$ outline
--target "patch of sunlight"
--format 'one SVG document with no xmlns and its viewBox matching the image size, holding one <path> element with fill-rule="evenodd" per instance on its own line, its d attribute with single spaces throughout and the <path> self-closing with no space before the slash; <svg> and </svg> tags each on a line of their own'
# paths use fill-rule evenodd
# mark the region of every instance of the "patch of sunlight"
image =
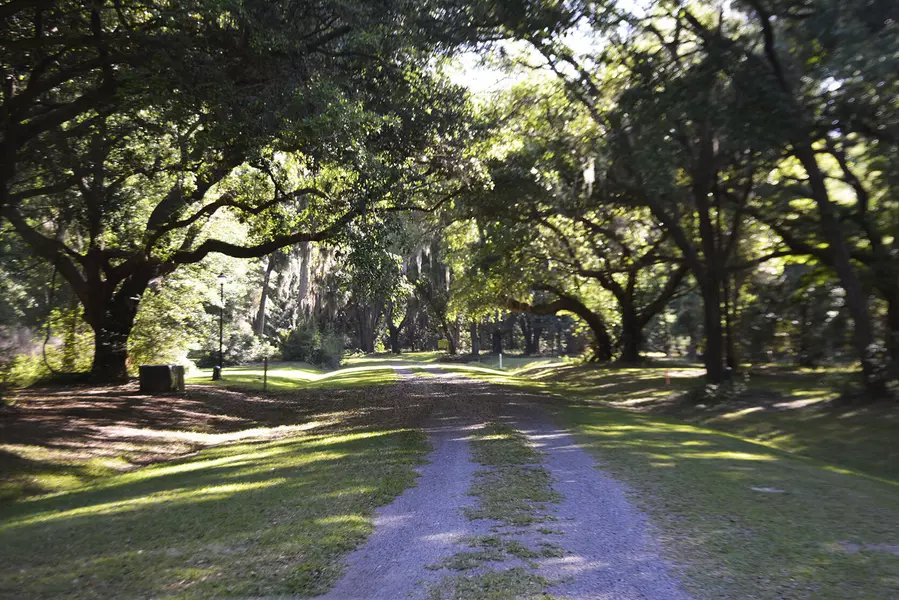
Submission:
<svg viewBox="0 0 899 600">
<path fill-rule="evenodd" d="M 677 424 L 676 423 L 654 422 L 650 425 L 616 425 L 612 426 L 606 425 L 596 425 L 590 427 L 601 434 L 605 431 L 621 431 L 639 433 L 667 433 L 671 432 L 682 433 L 706 433 L 708 432 L 694 426 Z"/>
<path fill-rule="evenodd" d="M 352 523 L 359 524 L 367 524 L 368 522 L 366 519 L 359 515 L 346 514 L 348 515 L 332 515 L 327 517 L 323 517 L 315 520 L 316 524 L 326 525 Z"/>
<path fill-rule="evenodd" d="M 184 501 L 205 501 L 225 498 L 237 493 L 275 486 L 287 482 L 287 478 L 277 478 L 259 482 L 228 484 L 198 488 L 180 489 L 156 493 L 146 496 L 53 512 L 44 512 L 22 519 L 10 521 L 0 526 L 0 532 L 24 526 L 57 521 L 86 516 L 94 516 L 118 514 L 135 511 L 149 506 Z"/>
<path fill-rule="evenodd" d="M 712 459 L 742 460 L 749 461 L 776 461 L 777 457 L 767 454 L 757 454 L 744 452 L 726 451 L 720 451 L 716 452 L 701 452 L 680 454 L 679 456 L 685 458 Z"/>
<path fill-rule="evenodd" d="M 131 468 L 133 466 L 124 458 L 120 456 L 113 457 L 108 457 L 96 458 L 88 461 L 88 465 L 96 465 L 108 469 L 123 471 Z"/>
<path fill-rule="evenodd" d="M 851 469 L 829 465 L 822 465 L 822 468 L 829 471 L 844 475 L 848 475 L 861 477 L 899 487 L 899 481 L 876 476 Z"/>
<path fill-rule="evenodd" d="M 369 439 L 397 433 L 411 431 L 407 429 L 397 429 L 393 430 L 385 430 L 361 432 L 339 435 L 331 435 L 315 440 L 309 442 L 304 445 L 313 446 L 329 445 L 337 443 L 349 442 L 358 440 Z"/>
<path fill-rule="evenodd" d="M 28 480 L 38 484 L 42 487 L 48 489 L 72 489 L 82 486 L 83 482 L 81 478 L 75 475 L 59 474 L 40 474 L 28 477 Z"/>
<path fill-rule="evenodd" d="M 128 481 L 147 479 L 171 475 L 180 474 L 233 464 L 248 460 L 258 460 L 288 453 L 288 449 L 277 448 L 265 451 L 259 450 L 219 458 L 194 461 L 171 465 L 163 465 L 148 469 L 137 471 L 127 476 Z"/>
<path fill-rule="evenodd" d="M 20 444 L 0 444 L 0 451 L 7 452 L 28 460 L 43 460 L 55 457 L 61 454 L 66 454 L 63 452 L 55 451 L 41 446 Z"/>
<path fill-rule="evenodd" d="M 693 440 L 686 441 L 679 444 L 682 446 L 689 446 L 693 447 L 698 446 L 708 446 L 713 445 L 709 442 L 705 441 Z"/>
<path fill-rule="evenodd" d="M 506 440 L 510 438 L 509 434 L 491 434 L 484 436 L 478 436 L 478 441 L 485 441 Z"/>
<path fill-rule="evenodd" d="M 665 468 L 666 467 L 677 467 L 676 463 L 670 462 L 650 462 L 650 466 L 655 467 Z"/>
<path fill-rule="evenodd" d="M 764 407 L 760 406 L 756 406 L 720 415 L 718 418 L 726 420 L 734 420 L 755 412 L 763 411 Z"/>
<path fill-rule="evenodd" d="M 618 401 L 613 401 L 614 404 L 618 406 L 626 406 L 631 407 L 654 402 L 661 397 L 665 397 L 669 394 L 669 390 L 658 390 L 660 391 L 644 392 L 650 394 L 641 397 Z"/>
<path fill-rule="evenodd" d="M 809 398 L 800 399 L 789 401 L 783 401 L 774 404 L 774 407 L 785 409 L 794 409 L 806 407 L 815 404 L 826 402 L 832 399 L 832 394 L 822 394 L 822 395 Z"/>
<path fill-rule="evenodd" d="M 305 465 L 322 461 L 339 459 L 345 457 L 347 453 L 333 452 L 318 452 L 307 454 L 297 453 L 292 447 L 276 447 L 268 450 L 256 450 L 213 459 L 186 462 L 181 464 L 169 465 L 163 465 L 140 470 L 124 475 L 119 484 L 152 479 L 165 476 L 180 474 L 225 466 L 235 466 L 243 462 L 260 463 L 264 460 L 281 455 L 289 455 L 289 466 L 296 466 Z M 315 445 L 313 442 L 305 445 Z"/>
<path fill-rule="evenodd" d="M 398 364 L 394 365 L 386 364 L 384 365 L 375 365 L 352 367 L 344 368 L 321 374 L 313 380 L 317 381 L 324 380 L 336 377 L 361 373 L 376 371 L 387 371 L 391 369 L 408 367 L 408 364 Z"/>
<path fill-rule="evenodd" d="M 667 370 L 668 377 L 675 378 L 697 378 L 705 376 L 705 368 L 673 368 L 668 370 L 658 369 L 652 369 L 656 372 L 656 376 L 663 376 Z"/>
<path fill-rule="evenodd" d="M 433 367 L 448 371 L 465 371 L 490 374 L 500 376 L 509 376 L 509 372 L 483 366 L 463 365 L 444 365 L 433 365 Z"/>
<path fill-rule="evenodd" d="M 376 488 L 371 486 L 357 486 L 353 487 L 345 487 L 323 495 L 320 497 L 329 498 L 336 498 L 351 495 L 362 495 L 372 493 L 376 491 Z"/>
<path fill-rule="evenodd" d="M 224 433 L 211 434 L 187 431 L 173 430 L 153 430 L 121 426 L 106 428 L 104 431 L 116 436 L 132 438 L 161 439 L 208 445 L 215 445 L 238 441 L 262 441 L 280 439 L 301 432 L 333 424 L 334 420 L 314 421 L 298 425 L 287 425 L 265 428 L 256 428 Z"/>
<path fill-rule="evenodd" d="M 306 363 L 273 363 L 269 365 L 268 373 L 270 377 L 281 377 L 300 380 L 314 380 L 316 377 L 325 374 L 319 369 Z M 249 366 L 243 366 L 227 367 L 224 373 L 239 375 L 257 375 L 262 376 L 265 368 L 261 365 L 251 365 Z M 211 378 L 212 369 L 199 369 L 196 374 L 188 377 L 189 380 L 206 379 Z"/>
<path fill-rule="evenodd" d="M 518 375 L 527 375 L 533 379 L 542 379 L 563 371 L 574 367 L 570 363 L 562 362 L 555 362 L 553 363 L 530 365 L 515 372 Z M 531 375 L 531 371 L 540 371 L 535 375 Z"/>
<path fill-rule="evenodd" d="M 277 364 L 271 365 L 268 370 L 269 383 L 276 387 L 290 381 L 294 381 L 301 384 L 310 384 L 362 374 L 370 374 L 377 371 L 392 375 L 392 369 L 407 366 L 407 364 L 380 364 L 349 367 L 326 372 L 299 362 L 299 366 Z M 233 382 L 244 383 L 256 383 L 255 378 L 261 381 L 265 373 L 264 369 L 259 365 L 245 367 L 230 367 L 225 369 L 223 381 L 227 383 L 229 379 Z M 211 378 L 211 370 L 200 370 L 198 374 L 187 379 L 191 383 L 200 383 Z"/>
<path fill-rule="evenodd" d="M 218 574 L 216 568 L 212 567 L 205 568 L 195 567 L 185 567 L 181 568 L 170 569 L 170 573 L 175 577 L 180 579 L 182 583 L 191 582 L 202 580 L 208 576 Z"/>
</svg>

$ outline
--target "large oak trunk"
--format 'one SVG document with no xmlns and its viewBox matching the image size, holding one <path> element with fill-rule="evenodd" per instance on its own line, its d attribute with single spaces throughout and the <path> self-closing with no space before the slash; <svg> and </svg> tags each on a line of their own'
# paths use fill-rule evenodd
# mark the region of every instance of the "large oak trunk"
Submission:
<svg viewBox="0 0 899 600">
<path fill-rule="evenodd" d="M 82 297 L 85 319 L 92 328 L 95 336 L 95 351 L 91 371 L 91 378 L 96 381 L 105 382 L 121 381 L 127 379 L 127 343 L 133 328 L 141 296 L 145 291 L 154 272 L 149 269 L 139 270 L 124 280 L 117 290 L 113 291 L 107 282 L 96 281 Z"/>
<path fill-rule="evenodd" d="M 503 349 L 502 338 L 502 333 L 499 323 L 495 324 L 491 334 L 491 352 L 494 354 L 498 354 L 502 353 Z"/>
<path fill-rule="evenodd" d="M 127 343 L 133 323 L 122 323 L 109 322 L 94 328 L 95 340 L 95 352 L 91 372 L 91 378 L 98 381 L 115 381 L 127 379 Z"/>
<path fill-rule="evenodd" d="M 442 318 L 441 323 L 441 328 L 447 341 L 448 345 L 447 351 L 449 355 L 456 356 L 458 346 L 456 336 L 454 333 L 452 325 L 446 320 Z"/>
<path fill-rule="evenodd" d="M 626 311 L 622 313 L 622 325 L 620 339 L 621 353 L 618 360 L 622 363 L 631 364 L 637 364 L 640 360 L 640 352 L 642 344 L 642 325 L 634 314 L 630 311 Z"/>
<path fill-rule="evenodd" d="M 707 382 L 713 384 L 720 384 L 724 379 L 724 350 L 723 329 L 721 321 L 720 289 L 716 280 L 714 284 L 702 286 L 705 342 L 706 341 L 703 355 Z"/>
<path fill-rule="evenodd" d="M 394 354 L 401 354 L 400 335 L 400 329 L 396 327 L 389 323 L 388 328 L 388 333 L 391 352 Z"/>
</svg>

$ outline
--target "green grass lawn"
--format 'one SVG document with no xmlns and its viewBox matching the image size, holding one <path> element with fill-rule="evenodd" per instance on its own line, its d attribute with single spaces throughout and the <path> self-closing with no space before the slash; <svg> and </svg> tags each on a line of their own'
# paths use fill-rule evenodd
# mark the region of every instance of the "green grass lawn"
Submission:
<svg viewBox="0 0 899 600">
<path fill-rule="evenodd" d="M 224 384 L 234 391 L 203 385 L 187 397 L 161 402 L 113 390 L 78 389 L 41 392 L 21 408 L 19 427 L 30 422 L 40 442 L 5 440 L 10 466 L 41 463 L 44 495 L 27 495 L 16 480 L 18 499 L 0 500 L 0 598 L 111 597 L 309 596 L 326 590 L 339 574 L 340 558 L 368 536 L 373 508 L 388 502 L 414 481 L 414 469 L 428 450 L 417 423 L 420 401 L 405 402 L 399 388 L 381 387 L 398 379 L 390 364 L 399 364 L 417 373 L 452 373 L 557 396 L 549 405 L 606 470 L 629 485 L 634 499 L 650 514 L 669 556 L 684 567 L 686 582 L 699 598 L 899 598 L 899 438 L 894 407 L 839 408 L 829 405 L 836 393 L 830 382 L 846 373 L 761 370 L 750 379 L 747 393 L 717 405 L 697 406 L 678 399 L 699 383 L 702 372 L 693 364 L 634 369 L 585 367 L 568 364 L 532 364 L 514 372 L 476 364 L 397 361 L 390 355 L 352 361 L 345 369 L 325 372 L 303 364 L 276 364 L 269 370 L 272 395 L 242 394 L 261 388 L 259 367 L 226 368 Z M 154 456 L 169 450 L 184 457 L 116 475 L 118 467 L 135 468 L 131 455 Z M 108 443 L 112 452 L 79 455 L 81 445 Z M 64 398 L 69 402 L 62 411 L 44 410 Z M 189 381 L 212 384 L 207 372 Z M 512 584 L 502 581 L 497 594 Z"/>
<path fill-rule="evenodd" d="M 719 430 L 781 450 L 816 459 L 833 466 L 899 482 L 899 411 L 891 406 L 835 407 L 830 403 L 838 397 L 837 385 L 848 376 L 844 369 L 814 370 L 761 369 L 753 372 L 745 383 L 747 389 L 736 400 L 699 406 L 679 400 L 684 393 L 701 385 L 704 371 L 697 366 L 623 368 L 564 365 L 536 371 L 521 379 L 508 379 L 509 383 L 528 386 L 536 390 L 553 392 L 568 398 L 630 410 L 673 416 L 686 422 Z"/>
<path fill-rule="evenodd" d="M 304 363 L 269 363 L 267 382 L 269 391 L 288 391 L 302 389 L 319 389 L 361 387 L 390 384 L 397 381 L 396 371 L 388 364 L 359 364 L 331 371 L 325 371 Z M 249 365 L 224 368 L 222 381 L 211 381 L 212 369 L 200 370 L 186 379 L 186 383 L 192 385 L 220 385 L 238 388 L 263 390 L 264 370 L 263 365 Z"/>
<path fill-rule="evenodd" d="M 595 454 L 601 467 L 629 485 L 633 498 L 651 514 L 654 525 L 661 530 L 668 555 L 686 567 L 686 580 L 699 598 L 883 599 L 899 597 L 899 485 L 849 473 L 827 464 L 802 458 L 736 436 L 666 418 L 595 406 L 571 405 L 559 408 L 560 421 L 573 428 L 580 443 Z"/>
<path fill-rule="evenodd" d="M 303 364 L 273 365 L 272 395 L 244 394 L 261 387 L 255 367 L 226 369 L 226 390 L 212 386 L 190 386 L 185 397 L 146 398 L 134 388 L 51 388 L 24 395 L 17 414 L 18 422 L 31 428 L 31 438 L 9 431 L 0 455 L 17 473 L 4 473 L 7 495 L 0 503 L 0 598 L 110 598 L 307 597 L 325 592 L 340 574 L 342 557 L 365 540 L 372 529 L 371 514 L 412 484 L 428 450 L 426 438 L 417 428 L 417 405 L 383 384 L 396 381 L 394 370 L 381 367 L 354 367 L 326 373 Z M 119 460 L 126 473 L 109 466 L 97 472 L 97 464 Z"/>
<path fill-rule="evenodd" d="M 559 364 L 565 364 L 565 359 L 561 357 L 528 356 L 518 355 L 511 355 L 503 354 L 502 371 L 523 372 L 533 368 L 542 367 Z M 491 354 L 480 356 L 478 361 L 470 364 L 492 369 L 499 370 L 499 355 Z"/>
<path fill-rule="evenodd" d="M 161 464 L 111 478 L 83 491 L 0 505 L 0 598 L 198 597 L 231 596 L 313 595 L 325 591 L 339 574 L 339 558 L 364 540 L 372 529 L 370 517 L 374 508 L 387 503 L 414 481 L 414 468 L 427 452 L 422 434 L 407 430 L 365 430 L 327 434 L 311 431 L 276 441 L 232 444 L 206 450 L 189 459 Z"/>
<path fill-rule="evenodd" d="M 441 351 L 417 351 L 415 352 L 404 352 L 400 354 L 394 354 L 388 352 L 362 355 L 350 356 L 344 359 L 343 364 L 347 367 L 357 367 L 388 366 L 393 365 L 402 366 L 408 364 L 419 364 L 434 363 L 447 354 Z"/>
<path fill-rule="evenodd" d="M 702 407 L 680 400 L 684 393 L 701 384 L 702 370 L 694 365 L 674 365 L 645 368 L 598 368 L 589 366 L 555 365 L 530 371 L 522 377 L 507 373 L 475 374 L 488 381 L 557 395 L 563 401 L 553 406 L 561 423 L 573 429 L 580 443 L 596 455 L 599 465 L 630 486 L 632 496 L 649 514 L 662 535 L 667 554 L 685 568 L 685 580 L 698 598 L 882 599 L 899 597 L 899 433 L 896 407 L 839 408 L 829 404 L 838 395 L 832 383 L 846 375 L 845 371 L 760 371 L 747 382 L 747 390 L 736 399 Z"/>
<path fill-rule="evenodd" d="M 482 354 L 478 360 L 465 363 L 457 362 L 441 362 L 442 358 L 447 358 L 446 352 L 426 351 L 424 352 L 404 352 L 400 354 L 381 353 L 349 357 L 343 361 L 346 367 L 404 366 L 412 364 L 417 365 L 425 364 L 433 367 L 446 368 L 452 366 L 469 366 L 473 368 L 484 368 L 494 370 L 499 370 L 499 359 L 497 354 Z M 503 371 L 516 372 L 522 372 L 534 368 L 565 364 L 568 359 L 561 357 L 529 356 L 503 354 Z"/>
</svg>

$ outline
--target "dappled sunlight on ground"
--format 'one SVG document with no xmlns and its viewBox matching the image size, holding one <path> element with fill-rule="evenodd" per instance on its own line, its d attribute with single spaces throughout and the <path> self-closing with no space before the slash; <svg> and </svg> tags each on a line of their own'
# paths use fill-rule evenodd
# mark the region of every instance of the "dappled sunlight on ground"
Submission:
<svg viewBox="0 0 899 600">
<path fill-rule="evenodd" d="M 7 493 L 21 500 L 0 504 L 5 516 L 0 529 L 0 597 L 304 596 L 324 590 L 339 574 L 336 560 L 371 532 L 371 511 L 410 485 L 427 448 L 419 429 L 436 410 L 481 422 L 506 413 L 510 405 L 542 403 L 572 426 L 603 469 L 632 485 L 677 556 L 689 557 L 694 579 L 723 597 L 750 597 L 761 588 L 771 597 L 837 599 L 870 589 L 869 597 L 886 597 L 893 584 L 882 575 L 898 571 L 894 525 L 899 519 L 894 411 L 875 407 L 836 410 L 823 400 L 807 407 L 791 403 L 829 396 L 821 374 L 766 372 L 752 379 L 747 397 L 703 407 L 683 403 L 682 396 L 702 381 L 695 364 L 640 368 L 597 368 L 566 364 L 534 365 L 516 373 L 476 364 L 394 361 L 385 356 L 326 373 L 300 365 L 272 365 L 276 384 L 269 393 L 260 393 L 257 367 L 226 373 L 226 386 L 190 385 L 187 397 L 153 397 L 140 394 L 135 386 L 50 388 L 25 392 L 1 431 L 0 461 Z M 397 382 L 396 366 L 425 384 Z M 466 429 L 452 439 L 467 440 Z"/>
<path fill-rule="evenodd" d="M 649 508 L 670 541 L 675 557 L 689 558 L 693 581 L 721 597 L 750 597 L 765 591 L 764 597 L 816 598 L 856 598 L 861 589 L 870 592 L 865 597 L 890 597 L 891 584 L 882 574 L 899 572 L 895 556 L 875 551 L 836 555 L 824 547 L 839 540 L 855 540 L 870 547 L 896 543 L 895 523 L 899 522 L 899 495 L 895 483 L 876 481 L 845 469 L 837 470 L 719 432 L 658 417 L 597 407 L 575 406 L 560 409 L 565 420 L 574 426 L 582 443 L 595 452 L 602 467 L 638 489 L 637 499 Z"/>
<path fill-rule="evenodd" d="M 335 558 L 360 541 L 370 530 L 371 509 L 386 502 L 412 482 L 414 465 L 419 464 L 425 449 L 421 435 L 407 431 L 378 430 L 332 435 L 299 434 L 281 441 L 234 444 L 208 450 L 185 462 L 150 467 L 114 478 L 88 491 L 34 500 L 5 508 L 6 519 L 0 530 L 0 554 L 5 570 L 0 571 L 0 596 L 16 591 L 21 597 L 142 596 L 161 596 L 180 585 L 192 595 L 209 596 L 220 594 L 246 596 L 314 593 L 323 589 L 337 574 Z M 60 560 L 57 551 L 65 543 L 67 559 Z M 184 575 L 195 568 L 204 572 L 202 577 Z"/>
<path fill-rule="evenodd" d="M 693 423 L 722 430 L 773 447 L 849 468 L 855 471 L 899 481 L 899 410 L 885 405 L 851 409 L 835 405 L 838 385 L 853 373 L 844 367 L 822 370 L 793 370 L 777 367 L 753 368 L 748 378 L 741 377 L 737 380 L 743 390 L 737 397 L 696 401 L 690 399 L 689 393 L 701 390 L 704 371 L 694 365 L 674 365 L 661 363 L 642 367 L 572 365 L 538 371 L 520 379 L 510 378 L 506 383 L 538 391 L 547 391 L 566 398 L 643 413 L 669 415 Z"/>
</svg>

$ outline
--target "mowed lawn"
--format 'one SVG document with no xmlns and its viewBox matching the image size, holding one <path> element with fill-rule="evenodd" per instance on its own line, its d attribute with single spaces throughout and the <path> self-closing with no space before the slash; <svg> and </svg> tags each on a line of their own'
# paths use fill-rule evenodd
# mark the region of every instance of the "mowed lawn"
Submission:
<svg viewBox="0 0 899 600">
<path fill-rule="evenodd" d="M 598 368 L 564 365 L 540 370 L 518 383 L 588 403 L 625 409 L 629 411 L 674 417 L 685 422 L 725 432 L 784 451 L 811 458 L 848 470 L 899 482 L 899 409 L 892 405 L 841 405 L 837 402 L 841 383 L 851 375 L 842 369 L 818 370 L 756 369 L 737 382 L 744 391 L 735 399 L 717 402 L 705 400 L 700 404 L 682 400 L 685 393 L 700 386 L 704 371 L 696 366 L 659 366 L 640 368 Z"/>
<path fill-rule="evenodd" d="M 82 390 L 58 418 L 60 429 L 75 421 L 81 429 L 67 436 L 61 430 L 46 440 L 47 447 L 60 446 L 62 454 L 47 453 L 24 458 L 37 444 L 5 444 L 5 452 L 24 454 L 8 464 L 25 466 L 40 459 L 45 462 L 23 472 L 23 479 L 7 491 L 19 491 L 19 497 L 0 500 L 0 598 L 174 598 L 311 596 L 326 591 L 339 575 L 343 556 L 362 542 L 372 530 L 371 514 L 415 482 L 416 468 L 429 450 L 424 436 L 418 429 L 393 424 L 387 410 L 365 412 L 383 402 L 397 412 L 397 395 L 384 386 L 366 386 L 354 379 L 346 392 L 334 388 L 323 394 L 247 395 L 238 391 L 206 389 L 196 398 L 162 400 L 114 390 L 92 402 L 96 390 Z M 79 488 L 51 494 L 56 479 L 45 478 L 52 467 L 58 478 L 77 468 L 80 461 L 101 460 L 71 452 L 73 447 L 124 453 L 119 461 L 127 466 L 141 458 L 163 461 L 123 473 L 82 480 Z M 38 406 L 31 411 L 45 424 L 53 408 Z M 177 460 L 159 458 L 170 447 L 185 455 Z M 44 397 L 22 401 L 38 404 L 60 400 Z M 106 422 L 96 415 L 114 413 Z M 23 405 L 21 421 L 30 414 Z"/>
<path fill-rule="evenodd" d="M 671 398 L 697 384 L 695 368 L 599 369 L 588 367 L 562 367 L 535 373 L 529 378 L 492 378 L 496 381 L 528 389 L 554 392 L 561 399 L 552 405 L 560 423 L 573 429 L 579 442 L 596 456 L 599 466 L 630 486 L 632 499 L 645 509 L 662 536 L 667 556 L 679 565 L 691 592 L 699 598 L 884 599 L 899 598 L 899 485 L 896 460 L 899 441 L 895 407 L 841 408 L 828 405 L 835 395 L 820 373 L 784 373 L 756 376 L 742 402 L 700 407 L 673 403 Z M 752 405 L 753 394 L 767 394 L 765 402 Z"/>
<path fill-rule="evenodd" d="M 212 382 L 212 369 L 202 369 L 187 377 L 187 383 L 194 385 L 221 385 L 227 387 L 262 390 L 265 385 L 271 391 L 294 391 L 298 389 L 321 389 L 355 387 L 362 387 L 395 383 L 397 379 L 396 373 L 390 364 L 365 364 L 327 371 L 305 363 L 278 362 L 269 364 L 267 374 L 262 364 L 245 366 L 226 367 L 223 371 L 223 380 Z"/>
</svg>

